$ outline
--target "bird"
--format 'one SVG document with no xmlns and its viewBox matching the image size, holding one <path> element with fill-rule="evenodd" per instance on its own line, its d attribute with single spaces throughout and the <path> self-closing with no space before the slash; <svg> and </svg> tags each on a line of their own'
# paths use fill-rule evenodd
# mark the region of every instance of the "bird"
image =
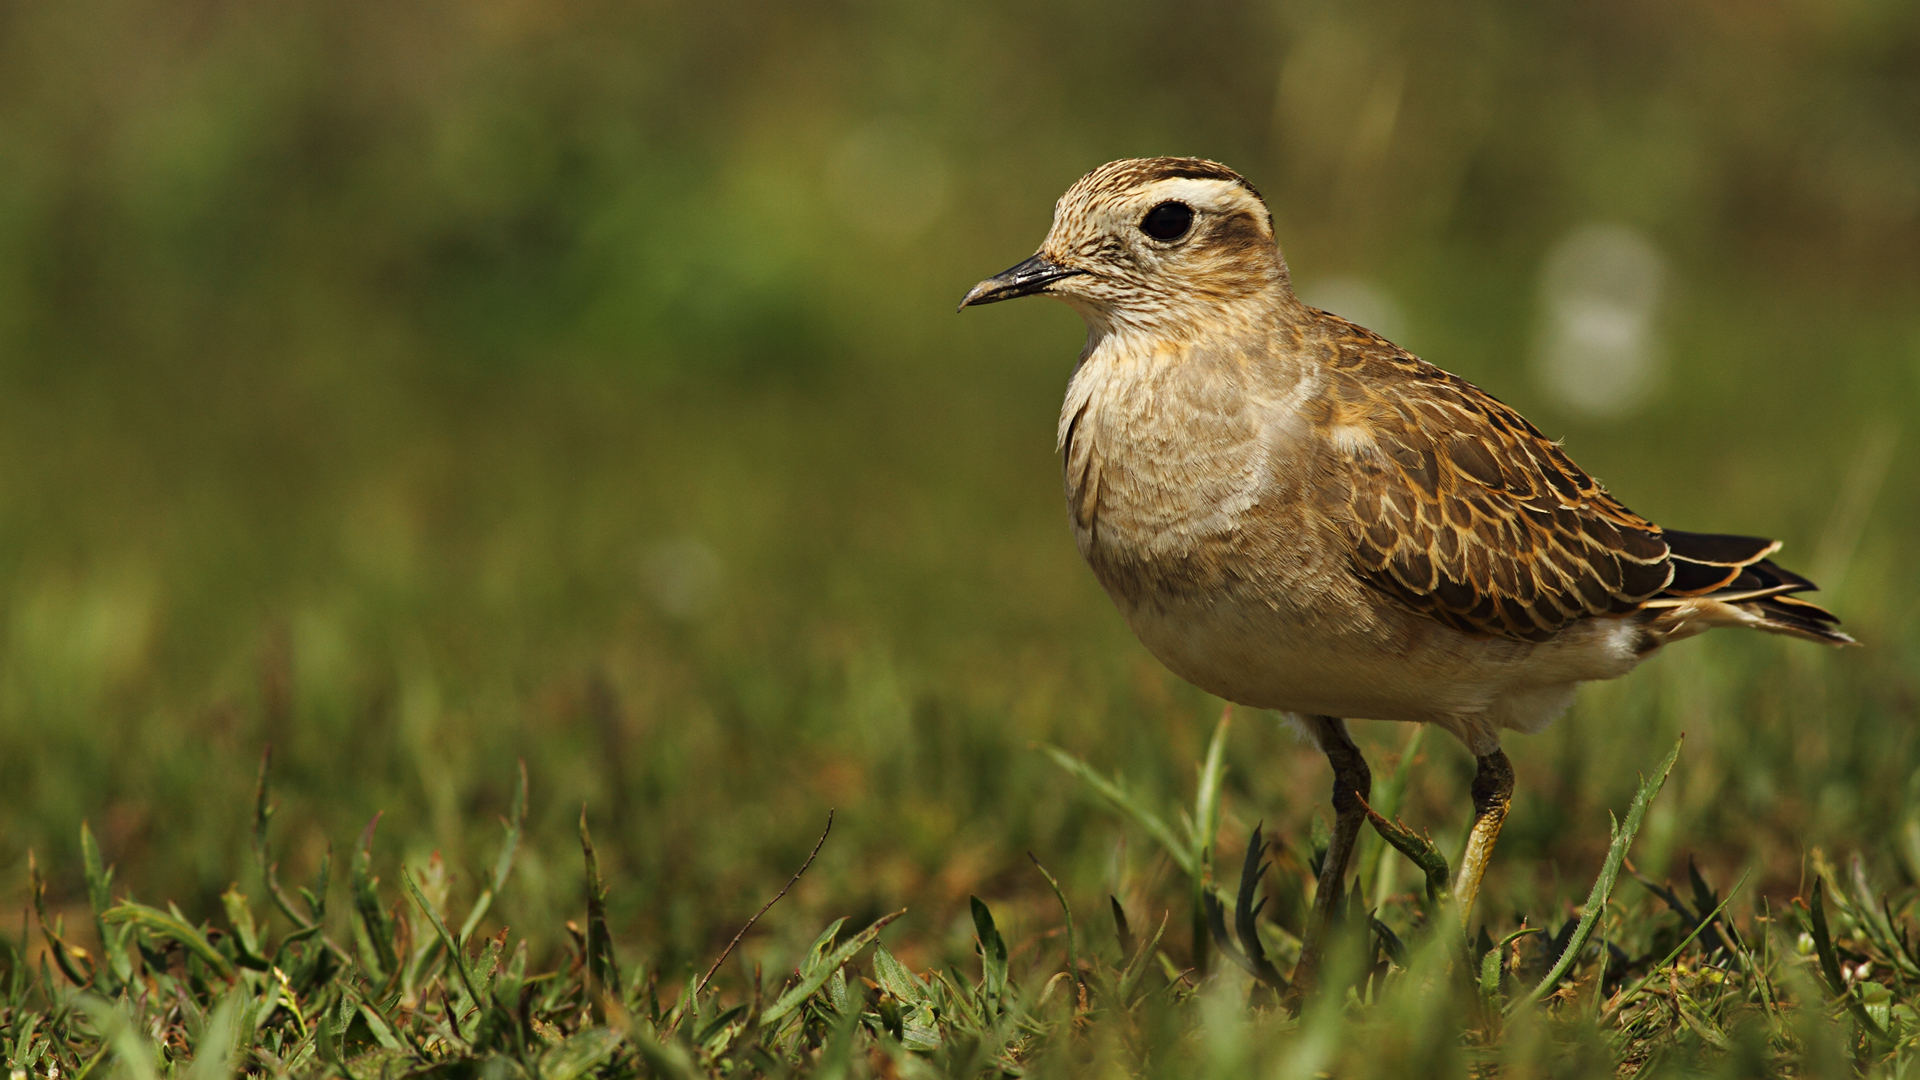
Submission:
<svg viewBox="0 0 1920 1080">
<path fill-rule="evenodd" d="M 1334 775 L 1333 829 L 1292 982 L 1309 988 L 1370 796 L 1371 772 L 1346 723 L 1356 719 L 1427 723 L 1453 734 L 1474 754 L 1473 817 L 1452 897 L 1464 929 L 1511 802 L 1515 779 L 1501 736 L 1538 731 L 1568 710 L 1581 683 L 1621 677 L 1666 645 L 1717 627 L 1744 627 L 1831 645 L 1854 644 L 1833 614 L 1797 596 L 1815 584 L 1773 562 L 1778 540 L 1665 529 L 1629 509 L 1513 407 L 1371 331 L 1297 298 L 1266 200 L 1242 174 L 1206 158 L 1157 157 L 1116 160 L 1092 170 L 1064 192 L 1037 253 L 967 291 L 960 310 L 1026 296 L 1055 296 L 1082 316 L 1089 333 L 1068 384 L 1056 434 L 1070 522 L 1081 555 L 1143 646 L 1176 675 L 1224 700 L 1287 715 L 1328 758 Z"/>
</svg>

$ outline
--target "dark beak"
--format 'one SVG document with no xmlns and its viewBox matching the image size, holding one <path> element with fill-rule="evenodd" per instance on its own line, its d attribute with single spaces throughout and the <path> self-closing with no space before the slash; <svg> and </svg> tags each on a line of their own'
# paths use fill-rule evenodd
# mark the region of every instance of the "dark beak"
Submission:
<svg viewBox="0 0 1920 1080">
<path fill-rule="evenodd" d="M 1050 261 L 1040 254 L 1035 255 L 1003 272 L 979 283 L 968 292 L 959 305 L 960 309 L 1041 293 L 1054 281 L 1087 272 L 1061 266 Z"/>
</svg>

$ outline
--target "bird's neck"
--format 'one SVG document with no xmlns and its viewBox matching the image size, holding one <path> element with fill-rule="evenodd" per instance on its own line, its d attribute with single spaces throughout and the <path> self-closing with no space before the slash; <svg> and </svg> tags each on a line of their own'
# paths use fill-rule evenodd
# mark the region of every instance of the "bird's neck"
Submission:
<svg viewBox="0 0 1920 1080">
<path fill-rule="evenodd" d="M 1198 349 L 1210 352 L 1235 350 L 1243 342 L 1253 351 L 1260 351 L 1256 343 L 1297 338 L 1310 323 L 1311 314 L 1282 279 L 1274 287 L 1235 297 L 1221 297 L 1187 301 L 1144 310 L 1074 303 L 1089 329 L 1089 337 L 1081 358 L 1083 363 L 1099 355 L 1118 357 L 1182 356 Z"/>
</svg>

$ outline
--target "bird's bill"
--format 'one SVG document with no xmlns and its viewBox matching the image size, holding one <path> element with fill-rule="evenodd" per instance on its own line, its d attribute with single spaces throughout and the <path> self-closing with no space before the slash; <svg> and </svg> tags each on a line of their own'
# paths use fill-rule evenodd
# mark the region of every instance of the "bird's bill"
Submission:
<svg viewBox="0 0 1920 1080">
<path fill-rule="evenodd" d="M 963 299 L 959 307 L 975 306 L 1042 293 L 1051 282 L 1086 272 L 1062 266 L 1049 260 L 1039 253 L 993 277 L 986 279 L 972 288 Z"/>
</svg>

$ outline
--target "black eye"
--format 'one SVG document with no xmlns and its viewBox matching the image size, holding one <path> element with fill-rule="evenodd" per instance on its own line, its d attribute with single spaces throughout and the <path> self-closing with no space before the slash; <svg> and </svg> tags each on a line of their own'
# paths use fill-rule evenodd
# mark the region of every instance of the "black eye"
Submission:
<svg viewBox="0 0 1920 1080">
<path fill-rule="evenodd" d="M 1193 219 L 1193 209 L 1187 205 L 1176 201 L 1168 201 L 1155 206 L 1141 221 L 1140 227 L 1147 235 L 1162 241 L 1176 240 L 1185 235 L 1191 227 Z"/>
</svg>

